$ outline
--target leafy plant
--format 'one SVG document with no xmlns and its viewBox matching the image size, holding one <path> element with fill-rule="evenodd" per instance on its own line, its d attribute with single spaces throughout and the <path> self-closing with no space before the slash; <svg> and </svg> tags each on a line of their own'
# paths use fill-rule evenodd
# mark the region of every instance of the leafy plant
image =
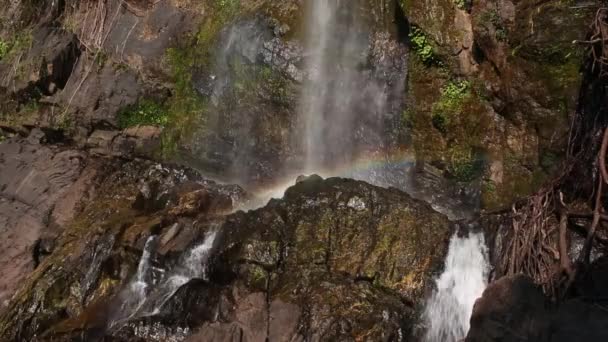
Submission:
<svg viewBox="0 0 608 342">
<path fill-rule="evenodd" d="M 142 125 L 166 126 L 168 122 L 168 112 L 165 107 L 150 100 L 142 100 L 137 104 L 126 108 L 118 113 L 118 124 L 120 128 L 125 128 Z"/>
<path fill-rule="evenodd" d="M 498 41 L 503 41 L 503 42 L 507 40 L 507 31 L 504 26 L 503 21 L 500 15 L 496 9 L 492 9 L 483 13 L 481 17 L 482 22 L 490 24 L 494 27 L 495 32 L 495 36 Z"/>
<path fill-rule="evenodd" d="M 483 170 L 483 160 L 475 155 L 471 149 L 454 148 L 450 152 L 448 168 L 448 171 L 454 179 L 460 182 L 470 182 L 482 174 Z"/>
<path fill-rule="evenodd" d="M 0 40 L 0 60 L 1 60 L 7 55 L 10 50 L 9 44 L 2 40 Z"/>
<path fill-rule="evenodd" d="M 433 105 L 432 114 L 432 122 L 435 128 L 443 133 L 447 133 L 447 127 L 449 123 L 451 115 L 456 114 L 460 111 L 464 102 L 471 94 L 471 86 L 469 81 L 458 81 L 449 83 L 441 89 L 441 96 L 438 102 Z"/>
<path fill-rule="evenodd" d="M 466 0 L 453 0 L 455 5 L 459 8 L 459 9 L 464 10 L 466 6 Z"/>
<path fill-rule="evenodd" d="M 417 27 L 412 27 L 409 37 L 411 46 L 414 51 L 424 64 L 429 65 L 435 63 L 437 60 L 434 50 L 431 44 L 430 40 L 422 30 Z"/>
</svg>

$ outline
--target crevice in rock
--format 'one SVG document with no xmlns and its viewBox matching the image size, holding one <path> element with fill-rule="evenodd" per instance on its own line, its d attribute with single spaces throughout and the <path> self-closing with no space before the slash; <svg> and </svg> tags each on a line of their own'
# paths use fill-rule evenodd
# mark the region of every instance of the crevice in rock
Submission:
<svg viewBox="0 0 608 342">
<path fill-rule="evenodd" d="M 401 43 L 407 44 L 410 31 L 410 24 L 403 10 L 398 1 L 393 1 L 395 9 L 394 12 L 394 21 L 396 25 L 397 31 L 397 35 L 396 40 Z"/>
</svg>

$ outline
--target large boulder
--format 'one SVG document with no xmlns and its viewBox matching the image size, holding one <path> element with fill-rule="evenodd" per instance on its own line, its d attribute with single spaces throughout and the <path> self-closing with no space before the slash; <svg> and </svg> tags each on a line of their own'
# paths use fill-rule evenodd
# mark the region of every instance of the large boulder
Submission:
<svg viewBox="0 0 608 342">
<path fill-rule="evenodd" d="M 605 327 L 608 323 L 608 315 L 603 304 L 606 293 L 606 259 L 602 258 L 595 262 L 590 270 L 574 283 L 573 289 L 574 297 L 567 298 L 557 305 L 544 296 L 543 291 L 528 278 L 520 275 L 503 277 L 490 285 L 484 292 L 483 296 L 476 302 L 471 319 L 471 328 L 466 338 L 466 342 L 489 341 L 520 341 L 524 340 L 544 342 L 588 341 L 607 341 L 608 333 Z"/>
<path fill-rule="evenodd" d="M 125 341 L 176 339 L 187 338 L 191 341 L 231 341 L 241 335 L 252 341 L 305 339 L 326 340 L 348 340 L 357 339 L 390 340 L 415 336 L 421 305 L 444 258 L 451 233 L 449 221 L 426 204 L 394 189 L 385 189 L 349 179 L 308 177 L 286 191 L 285 197 L 257 210 L 229 214 L 239 206 L 247 206 L 247 197 L 240 188 L 206 181 L 192 171 L 140 161 L 125 164 L 105 177 L 99 186 L 99 193 L 55 240 L 55 248 L 23 283 L 0 320 L 0 335 L 3 339 L 76 340 L 96 341 L 104 338 Z M 145 296 L 139 297 L 135 285 L 145 281 Z M 183 281 L 174 275 L 189 276 Z"/>
</svg>

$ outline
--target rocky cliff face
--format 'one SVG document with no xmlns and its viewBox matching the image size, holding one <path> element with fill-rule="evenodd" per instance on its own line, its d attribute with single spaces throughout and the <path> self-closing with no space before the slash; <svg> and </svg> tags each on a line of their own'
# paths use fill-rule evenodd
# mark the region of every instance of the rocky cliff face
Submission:
<svg viewBox="0 0 608 342">
<path fill-rule="evenodd" d="M 294 184 L 282 198 L 261 206 L 256 190 L 277 182 L 285 170 L 302 162 L 302 147 L 292 141 L 299 133 L 299 100 L 308 77 L 304 19 L 306 0 L 164 0 L 87 1 L 11 0 L 0 6 L 0 275 L 0 340 L 13 341 L 167 341 L 418 340 L 422 337 L 421 307 L 442 264 L 453 228 L 447 218 L 460 218 L 487 209 L 502 209 L 534 191 L 555 169 L 564 153 L 582 75 L 578 71 L 584 53 L 571 41 L 584 38 L 597 3 L 570 1 L 413 1 L 359 0 L 353 17 L 368 27 L 365 52 L 357 57 L 357 77 L 383 90 L 386 104 L 373 120 L 358 120 L 353 145 L 380 138 L 371 134 L 382 121 L 381 141 L 389 147 L 386 158 L 405 155 L 415 163 L 414 173 L 398 173 L 412 195 L 347 179 L 311 177 Z M 591 331 L 605 322 L 604 316 L 582 301 L 568 302 L 574 309 L 553 308 L 532 284 L 520 278 L 506 278 L 491 286 L 476 307 L 468 341 L 514 340 L 523 336 L 541 339 L 558 330 L 555 341 L 566 340 L 580 325 Z M 363 90 L 352 107 L 363 112 L 374 98 Z M 592 311 L 594 318 L 583 321 L 567 315 Z M 505 235 L 484 226 L 493 243 Z M 492 249 L 494 259 L 501 252 L 499 240 Z M 511 317 L 524 310 L 526 319 Z"/>
<path fill-rule="evenodd" d="M 140 160 L 131 162 L 104 161 L 97 165 L 85 158 L 96 177 L 83 170 L 71 178 L 73 183 L 67 192 L 79 190 L 94 194 L 69 221 L 59 225 L 55 236 L 30 238 L 30 248 L 21 248 L 23 262 L 30 262 L 33 244 L 37 264 L 17 270 L 21 284 L 0 319 L 0 331 L 4 340 L 99 340 L 107 337 L 117 340 L 159 340 L 188 338 L 193 341 L 232 340 L 240 336 L 252 341 L 306 339 L 331 340 L 349 338 L 388 340 L 415 335 L 422 300 L 442 262 L 451 231 L 446 217 L 433 211 L 430 206 L 396 190 L 387 190 L 347 179 L 310 177 L 288 189 L 284 199 L 271 201 L 266 207 L 252 211 L 230 213 L 251 199 L 239 187 L 211 183 L 188 169 L 174 168 Z M 183 262 L 181 258 L 213 231 L 219 234 L 210 251 L 207 277 L 189 280 L 161 301 L 153 296 Z M 150 236 L 157 236 L 157 244 L 151 251 L 152 274 L 148 281 L 147 301 L 138 307 L 121 306 L 125 292 L 130 290 L 145 245 Z M 25 237 L 15 237 L 16 231 L 7 231 L 4 239 L 7 243 L 25 241 Z M 58 216 L 66 204 L 56 205 L 51 215 Z M 22 189 L 18 192 L 24 195 L 34 190 Z M 15 279 L 7 279 L 14 287 Z M 29 276 L 24 275 L 36 266 Z"/>
</svg>

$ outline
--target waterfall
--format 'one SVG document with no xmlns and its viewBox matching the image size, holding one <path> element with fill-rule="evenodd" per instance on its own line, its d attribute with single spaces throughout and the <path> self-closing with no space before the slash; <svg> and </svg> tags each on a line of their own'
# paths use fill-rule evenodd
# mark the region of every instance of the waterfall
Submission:
<svg viewBox="0 0 608 342">
<path fill-rule="evenodd" d="M 470 319 L 475 301 L 481 296 L 487 284 L 489 268 L 488 253 L 483 233 L 470 233 L 465 237 L 459 237 L 456 232 L 451 238 L 444 271 L 436 281 L 436 289 L 427 302 L 425 308 L 424 316 L 428 329 L 424 340 L 428 342 L 455 342 L 464 339 L 469 329 Z"/>
<path fill-rule="evenodd" d="M 150 258 L 155 246 L 156 236 L 151 236 L 146 243 L 134 278 L 119 296 L 121 304 L 112 317 L 109 325 L 110 329 L 118 328 L 131 319 L 153 315 L 159 313 L 165 303 L 184 285 L 193 279 L 208 279 L 208 262 L 211 256 L 212 250 L 218 235 L 217 231 L 212 231 L 207 233 L 202 243 L 195 246 L 186 253 L 175 268 L 168 272 L 164 272 L 161 280 L 156 282 L 152 281 L 150 273 Z"/>
<path fill-rule="evenodd" d="M 208 262 L 218 234 L 216 230 L 207 233 L 203 242 L 199 245 L 193 247 L 185 256 L 180 263 L 171 273 L 149 296 L 150 304 L 146 305 L 146 309 L 142 316 L 146 316 L 159 313 L 166 302 L 178 291 L 180 287 L 184 285 L 193 279 L 208 279 Z"/>
<path fill-rule="evenodd" d="M 305 65 L 306 75 L 300 100 L 299 116 L 303 123 L 302 135 L 298 143 L 304 150 L 304 172 L 320 172 L 353 162 L 363 152 L 382 149 L 383 116 L 386 112 L 386 85 L 376 79 L 370 70 L 365 68 L 368 62 L 372 36 L 367 21 L 364 1 L 311 0 L 307 12 Z"/>
<path fill-rule="evenodd" d="M 149 272 L 150 268 L 150 259 L 156 243 L 157 235 L 152 235 L 146 240 L 138 266 L 137 271 L 127 288 L 120 293 L 121 303 L 120 308 L 113 316 L 109 325 L 111 328 L 119 322 L 125 321 L 131 318 L 139 311 L 146 301 L 149 288 L 151 284 L 150 276 Z"/>
</svg>

